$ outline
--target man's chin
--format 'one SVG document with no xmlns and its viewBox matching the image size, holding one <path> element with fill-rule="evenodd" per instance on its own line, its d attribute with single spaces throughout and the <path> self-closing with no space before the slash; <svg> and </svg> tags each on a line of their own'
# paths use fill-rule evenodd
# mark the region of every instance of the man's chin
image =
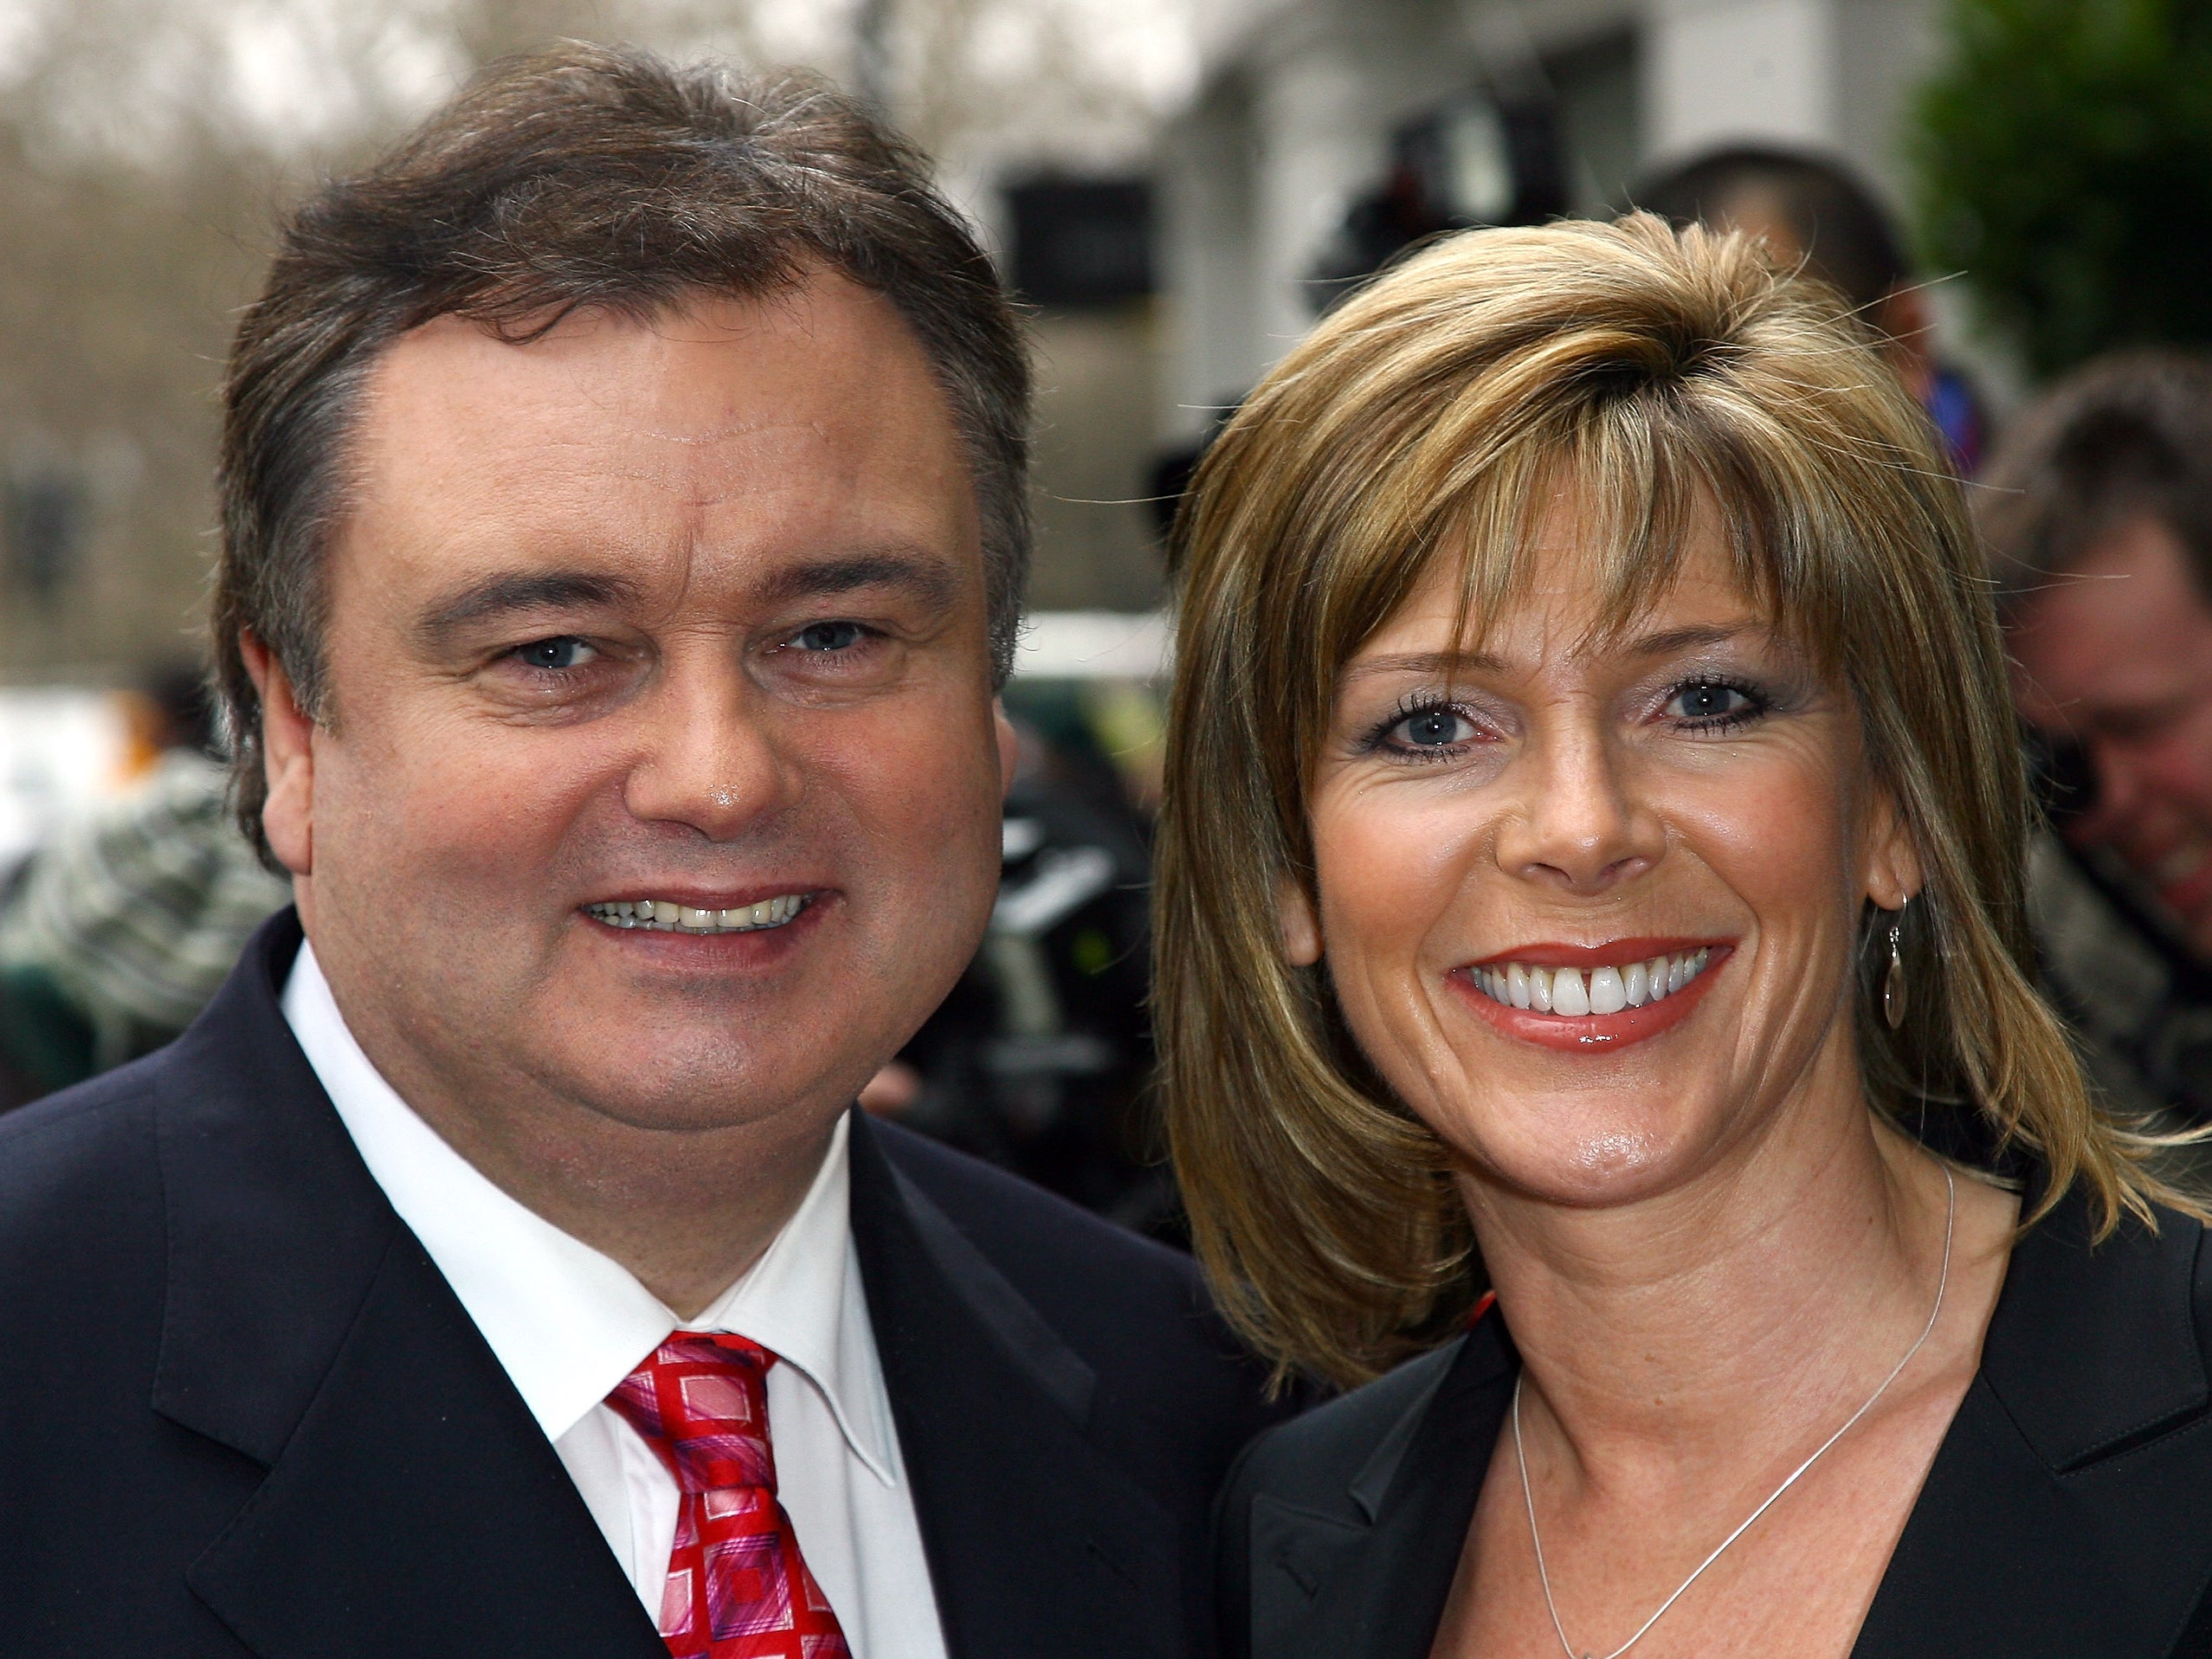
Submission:
<svg viewBox="0 0 2212 1659">
<path fill-rule="evenodd" d="M 547 1106 L 563 1099 L 592 1117 L 638 1130 L 683 1133 L 747 1131 L 791 1117 L 835 1117 L 873 1073 L 876 1036 L 823 1017 L 831 999 L 791 993 L 802 988 L 687 983 L 641 995 L 638 986 L 598 984 L 585 976 L 550 984 L 522 1010 L 519 1027 L 500 1044 Z"/>
<path fill-rule="evenodd" d="M 807 1134 L 827 1126 L 851 1102 L 866 1076 L 848 1085 L 841 1071 L 822 1072 L 811 1068 L 803 1078 L 760 1064 L 760 1056 L 719 1056 L 708 1052 L 667 1060 L 649 1077 L 584 1066 L 572 1069 L 562 1091 L 610 1125 L 649 1134 L 708 1137 L 759 1133 Z"/>
<path fill-rule="evenodd" d="M 2194 920 L 2185 922 L 2185 931 L 2196 956 L 2205 963 L 2212 964 L 2212 909 L 2199 913 Z"/>
</svg>

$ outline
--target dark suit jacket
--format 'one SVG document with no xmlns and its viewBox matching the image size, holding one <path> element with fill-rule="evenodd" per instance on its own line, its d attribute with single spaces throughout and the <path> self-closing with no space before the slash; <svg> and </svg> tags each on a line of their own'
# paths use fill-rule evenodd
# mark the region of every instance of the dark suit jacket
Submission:
<svg viewBox="0 0 2212 1659">
<path fill-rule="evenodd" d="M 2212 1653 L 2212 1256 L 2198 1223 L 2168 1213 L 2157 1236 L 2134 1226 L 2091 1251 L 2084 1204 L 2071 1197 L 2018 1243 L 1986 1339 L 1982 1365 L 1940 1447 L 1852 1652 L 1867 1659 L 2156 1659 Z M 1239 1463 L 1223 1498 L 1219 1536 L 1226 1650 L 1238 1659 L 1427 1659 L 1519 1369 L 1509 1334 L 1494 1312 L 1464 1338 L 1259 1439 Z"/>
<path fill-rule="evenodd" d="M 287 1659 L 667 1659 L 665 1648 L 549 1443 L 440 1273 L 373 1182 L 282 1019 L 277 989 L 300 937 L 288 911 L 263 930 L 203 1018 L 167 1050 L 0 1120 L 0 1655 Z M 1209 1316 L 1188 1262 L 971 1160 L 857 1116 L 850 1139 L 852 1233 L 952 1659 L 1174 1658 L 1209 1649 L 1206 1512 L 1230 1456 L 1263 1423 L 1258 1374 Z"/>
</svg>

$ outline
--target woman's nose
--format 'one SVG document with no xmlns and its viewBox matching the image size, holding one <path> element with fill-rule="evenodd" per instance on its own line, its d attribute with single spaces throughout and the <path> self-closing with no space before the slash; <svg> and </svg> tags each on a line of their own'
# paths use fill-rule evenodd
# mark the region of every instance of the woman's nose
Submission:
<svg viewBox="0 0 2212 1659">
<path fill-rule="evenodd" d="M 648 717 L 644 738 L 625 781 L 625 803 L 632 816 L 643 822 L 674 823 L 692 829 L 713 842 L 732 841 L 796 804 L 803 791 L 799 771 L 778 741 L 771 709 L 738 673 L 700 677 L 690 683 L 671 682 L 661 688 Z"/>
<path fill-rule="evenodd" d="M 1603 893 L 1652 867 L 1664 849 L 1664 834 L 1656 817 L 1636 798 L 1627 763 L 1596 732 L 1539 736 L 1514 764 L 1522 775 L 1523 796 L 1519 810 L 1507 816 L 1499 832 L 1496 856 L 1506 872 L 1574 893 Z"/>
</svg>

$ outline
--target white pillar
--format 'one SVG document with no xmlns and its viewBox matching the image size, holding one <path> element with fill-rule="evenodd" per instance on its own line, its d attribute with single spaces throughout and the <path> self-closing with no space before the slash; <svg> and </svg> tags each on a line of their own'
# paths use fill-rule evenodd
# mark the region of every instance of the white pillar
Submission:
<svg viewBox="0 0 2212 1659">
<path fill-rule="evenodd" d="M 1355 42 L 1334 5 L 1314 5 L 1282 18 L 1255 55 L 1254 121 L 1261 163 L 1257 198 L 1257 303 L 1263 362 L 1273 364 L 1310 329 L 1315 313 L 1305 280 L 1353 197 L 1378 181 L 1388 158 L 1387 123 L 1396 112 L 1378 85 L 1373 43 Z"/>
<path fill-rule="evenodd" d="M 1899 203 L 1905 181 L 1900 142 L 1910 91 L 1933 61 L 1932 0 L 1650 0 L 1645 13 L 1645 155 L 1659 165 L 1734 141 L 1777 143 L 1836 153 Z"/>
<path fill-rule="evenodd" d="M 1764 140 L 1823 147 L 1832 143 L 1835 126 L 1834 60 L 1836 49 L 1834 0 L 1657 0 L 1651 10 L 1647 62 L 1648 154 L 1667 160 L 1732 141 Z"/>
<path fill-rule="evenodd" d="M 1219 81 L 1175 125 L 1163 145 L 1158 204 L 1158 249 L 1167 340 L 1168 372 L 1162 378 L 1168 407 L 1160 412 L 1160 435 L 1168 441 L 1195 440 L 1211 427 L 1220 399 L 1242 395 L 1266 365 L 1257 309 L 1256 154 L 1248 87 L 1241 75 Z"/>
<path fill-rule="evenodd" d="M 1461 31 L 1435 0 L 1377 6 L 1366 0 L 1291 0 L 1265 9 L 1241 36 L 1227 68 L 1179 123 L 1166 148 L 1163 255 L 1164 281 L 1172 299 L 1170 431 L 1196 432 L 1206 423 L 1189 406 L 1246 391 L 1313 325 L 1312 293 L 1306 281 L 1354 197 L 1380 183 L 1389 156 L 1389 133 L 1409 110 L 1460 85 L 1472 72 Z"/>
</svg>

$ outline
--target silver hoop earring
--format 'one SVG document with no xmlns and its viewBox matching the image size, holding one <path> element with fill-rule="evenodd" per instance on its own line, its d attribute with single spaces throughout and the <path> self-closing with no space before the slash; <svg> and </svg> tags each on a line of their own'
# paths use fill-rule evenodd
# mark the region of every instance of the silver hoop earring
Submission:
<svg viewBox="0 0 2212 1659">
<path fill-rule="evenodd" d="M 1901 1026 L 1906 1011 L 1906 983 L 1900 950 L 1901 920 L 1893 919 L 1888 927 L 1889 961 L 1883 984 L 1882 999 L 1884 1016 L 1889 1029 L 1895 1030 Z M 1904 910 L 1901 905 L 1897 914 L 1900 919 Z"/>
</svg>

